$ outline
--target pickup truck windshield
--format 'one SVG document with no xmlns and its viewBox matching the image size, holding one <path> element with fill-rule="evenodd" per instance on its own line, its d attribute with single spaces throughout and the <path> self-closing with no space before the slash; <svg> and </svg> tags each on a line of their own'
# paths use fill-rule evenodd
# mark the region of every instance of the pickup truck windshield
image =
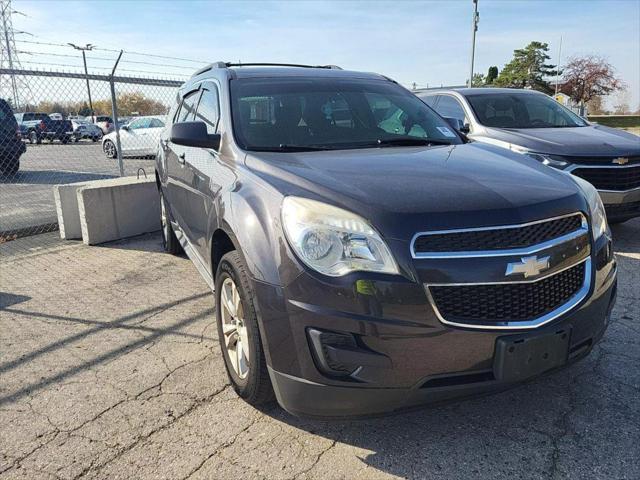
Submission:
<svg viewBox="0 0 640 480">
<path fill-rule="evenodd" d="M 466 96 L 474 111 L 480 123 L 489 127 L 522 129 L 535 128 L 581 127 L 588 125 L 583 119 L 566 108 L 553 99 L 542 94 L 526 93 L 501 93 L 493 94 L 484 93 Z"/>
<path fill-rule="evenodd" d="M 446 122 L 414 95 L 394 83 L 379 80 L 329 79 L 256 78 L 252 79 L 239 79 L 231 81 L 231 96 L 233 124 L 237 142 L 245 150 L 266 151 L 302 151 L 365 148 L 377 147 L 394 148 L 421 145 L 440 145 L 459 144 L 463 141 Z"/>
</svg>

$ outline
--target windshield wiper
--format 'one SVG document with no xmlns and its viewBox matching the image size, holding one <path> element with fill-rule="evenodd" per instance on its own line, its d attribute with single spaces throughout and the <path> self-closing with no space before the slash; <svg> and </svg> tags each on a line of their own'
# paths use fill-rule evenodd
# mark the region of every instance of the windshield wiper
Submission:
<svg viewBox="0 0 640 480">
<path fill-rule="evenodd" d="M 380 139 L 377 140 L 376 144 L 380 146 L 416 146 L 447 145 L 453 144 L 449 141 L 437 139 L 433 139 L 404 137 L 402 138 Z"/>
<path fill-rule="evenodd" d="M 310 145 L 293 145 L 281 144 L 278 146 L 260 146 L 254 147 L 254 150 L 264 151 L 287 152 L 303 152 L 320 151 L 331 150 L 331 148 L 324 147 L 320 146 Z"/>
</svg>

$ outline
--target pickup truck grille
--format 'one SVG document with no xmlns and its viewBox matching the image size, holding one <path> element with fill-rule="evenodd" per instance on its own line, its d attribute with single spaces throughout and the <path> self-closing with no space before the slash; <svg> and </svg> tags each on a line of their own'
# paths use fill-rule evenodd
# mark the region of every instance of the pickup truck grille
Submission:
<svg viewBox="0 0 640 480">
<path fill-rule="evenodd" d="M 577 231 L 583 228 L 584 217 L 581 213 L 540 222 L 517 226 L 474 229 L 459 231 L 421 233 L 415 239 L 413 245 L 413 252 L 416 257 L 433 252 L 467 252 L 511 249 L 528 247 L 552 240 Z"/>
<path fill-rule="evenodd" d="M 492 323 L 508 322 L 513 323 L 535 320 L 558 309 L 579 293 L 585 283 L 586 266 L 588 262 L 583 262 L 568 269 L 534 282 L 468 285 L 440 285 L 427 287 L 440 316 L 451 323 L 468 324 L 480 326 Z"/>
<path fill-rule="evenodd" d="M 615 167 L 605 167 L 597 168 L 581 167 L 574 169 L 571 173 L 587 181 L 600 190 L 624 191 L 637 188 L 640 188 L 640 165 L 635 165 L 627 168 Z"/>
</svg>

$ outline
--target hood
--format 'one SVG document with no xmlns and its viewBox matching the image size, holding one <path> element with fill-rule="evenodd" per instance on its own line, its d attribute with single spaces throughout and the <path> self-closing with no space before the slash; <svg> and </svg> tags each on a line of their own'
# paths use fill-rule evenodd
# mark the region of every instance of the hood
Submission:
<svg viewBox="0 0 640 480">
<path fill-rule="evenodd" d="M 404 240 L 410 239 L 417 231 L 524 223 L 585 209 L 583 195 L 569 175 L 547 167 L 532 159 L 492 146 L 475 143 L 455 146 L 367 149 L 294 153 L 254 152 L 247 156 L 245 165 L 284 195 L 297 195 L 324 201 L 354 212 L 368 219 L 384 236 Z"/>
<path fill-rule="evenodd" d="M 566 156 L 596 157 L 601 156 L 609 157 L 620 156 L 640 156 L 640 137 L 621 130 L 598 125 L 590 125 L 585 127 L 557 128 L 511 129 L 485 128 L 487 137 L 522 147 L 535 152 Z"/>
</svg>

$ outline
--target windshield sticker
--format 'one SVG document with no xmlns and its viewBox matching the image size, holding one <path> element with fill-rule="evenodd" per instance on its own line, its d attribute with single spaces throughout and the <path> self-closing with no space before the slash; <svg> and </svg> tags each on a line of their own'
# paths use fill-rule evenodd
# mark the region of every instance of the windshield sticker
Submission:
<svg viewBox="0 0 640 480">
<path fill-rule="evenodd" d="M 446 137 L 451 138 L 455 138 L 456 136 L 449 128 L 445 127 L 435 127 Z"/>
</svg>

